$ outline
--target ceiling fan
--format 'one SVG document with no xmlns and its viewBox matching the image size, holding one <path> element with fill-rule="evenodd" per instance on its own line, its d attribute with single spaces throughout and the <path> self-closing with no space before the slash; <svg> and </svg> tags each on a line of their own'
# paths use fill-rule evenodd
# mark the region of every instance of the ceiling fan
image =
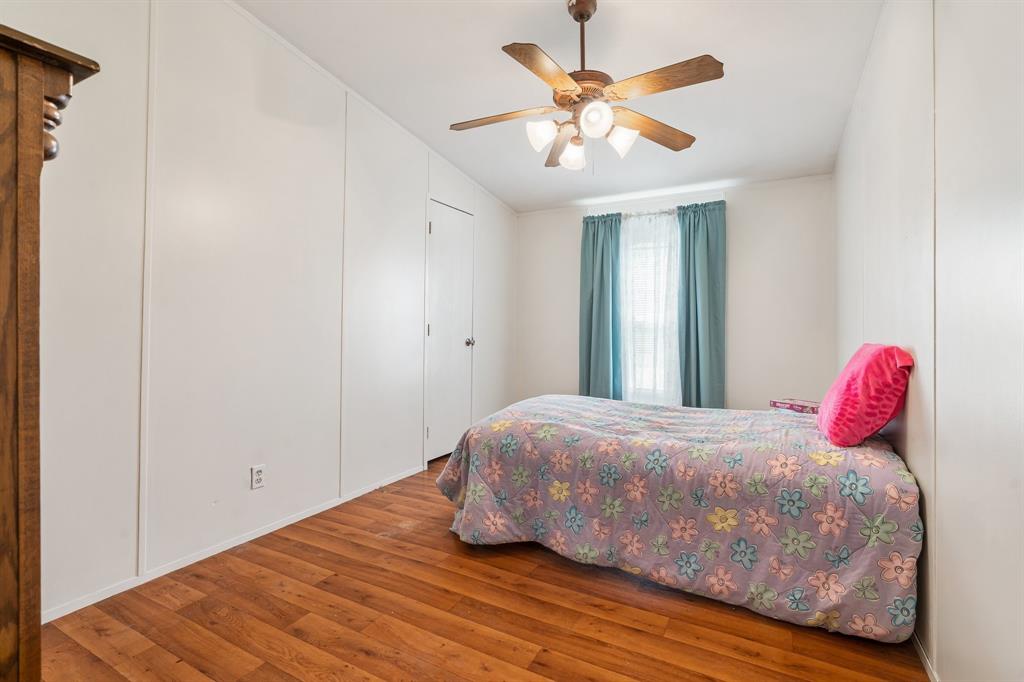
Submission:
<svg viewBox="0 0 1024 682">
<path fill-rule="evenodd" d="M 553 141 L 545 165 L 549 167 L 561 166 L 573 170 L 581 170 L 586 164 L 583 137 L 606 138 L 621 158 L 625 157 L 639 135 L 675 151 L 680 151 L 691 146 L 695 140 L 693 136 L 630 109 L 608 104 L 722 78 L 723 64 L 710 55 L 705 55 L 618 81 L 601 71 L 587 69 L 585 59 L 585 23 L 596 13 L 597 0 L 567 0 L 568 11 L 580 28 L 580 70 L 567 73 L 537 45 L 530 43 L 514 43 L 504 46 L 502 50 L 546 82 L 553 90 L 554 106 L 536 107 L 452 124 L 449 129 L 460 131 L 515 119 L 566 111 L 571 117 L 564 121 L 547 120 L 527 122 L 528 140 L 538 153 Z"/>
</svg>

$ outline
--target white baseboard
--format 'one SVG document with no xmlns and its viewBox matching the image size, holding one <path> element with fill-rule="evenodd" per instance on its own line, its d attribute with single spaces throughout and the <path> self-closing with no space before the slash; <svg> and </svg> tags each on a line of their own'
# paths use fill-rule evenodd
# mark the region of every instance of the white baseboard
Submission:
<svg viewBox="0 0 1024 682">
<path fill-rule="evenodd" d="M 425 470 L 424 466 L 418 466 L 389 477 L 379 482 L 326 501 L 258 528 L 147 571 L 143 574 L 129 578 L 43 611 L 42 622 L 46 623 L 124 591 L 131 589 L 151 580 L 208 557 L 311 516 L 392 483 Z"/>
<path fill-rule="evenodd" d="M 916 632 L 912 635 L 912 640 L 914 647 L 920 658 L 927 674 L 931 682 L 940 682 L 940 680 L 929 657 L 920 640 Z"/>
<path fill-rule="evenodd" d="M 298 521 L 340 504 L 345 500 L 334 498 L 256 529 L 234 537 L 155 568 L 147 570 L 144 574 L 124 580 L 94 592 L 45 610 L 42 614 L 42 622 L 45 623 L 171 572 Z"/>
<path fill-rule="evenodd" d="M 386 478 L 381 481 L 360 488 L 353 491 L 344 492 L 339 500 L 339 503 L 345 502 L 373 491 L 385 486 L 426 470 L 428 468 L 424 465 L 420 465 Z"/>
<path fill-rule="evenodd" d="M 132 577 L 51 608 L 42 611 L 42 623 L 46 623 L 72 612 L 144 583 L 148 579 L 138 576 Z"/>
</svg>

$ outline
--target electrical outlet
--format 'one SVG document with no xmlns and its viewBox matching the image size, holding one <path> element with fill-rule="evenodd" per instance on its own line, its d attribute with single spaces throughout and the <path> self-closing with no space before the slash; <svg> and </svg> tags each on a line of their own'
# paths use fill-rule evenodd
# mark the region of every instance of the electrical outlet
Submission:
<svg viewBox="0 0 1024 682">
<path fill-rule="evenodd" d="M 255 465 L 250 468 L 251 480 L 251 488 L 253 490 L 264 487 L 265 477 L 265 465 L 261 464 L 259 465 Z"/>
</svg>

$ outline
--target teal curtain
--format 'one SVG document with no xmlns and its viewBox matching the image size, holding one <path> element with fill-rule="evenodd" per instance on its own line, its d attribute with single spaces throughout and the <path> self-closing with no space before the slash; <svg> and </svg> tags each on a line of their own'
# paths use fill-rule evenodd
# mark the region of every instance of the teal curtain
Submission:
<svg viewBox="0 0 1024 682">
<path fill-rule="evenodd" d="M 678 206 L 677 211 L 681 232 L 681 286 L 679 302 L 679 342 L 683 406 L 722 408 L 725 404 L 725 274 L 726 260 L 725 201 L 716 201 L 707 203 Z"/>
<path fill-rule="evenodd" d="M 583 222 L 581 256 L 579 358 L 579 394 L 585 396 L 622 399 L 621 338 L 619 295 L 619 257 L 621 214 L 608 214 L 599 216 L 587 216 Z"/>
</svg>

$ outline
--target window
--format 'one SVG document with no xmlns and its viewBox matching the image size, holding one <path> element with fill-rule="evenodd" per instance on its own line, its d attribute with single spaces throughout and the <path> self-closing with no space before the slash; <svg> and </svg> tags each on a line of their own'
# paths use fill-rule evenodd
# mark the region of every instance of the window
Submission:
<svg viewBox="0 0 1024 682">
<path fill-rule="evenodd" d="M 622 219 L 620 250 L 620 275 L 622 396 L 625 401 L 678 405 L 682 403 L 679 342 L 680 231 L 676 210 L 651 213 L 626 214 Z"/>
</svg>

